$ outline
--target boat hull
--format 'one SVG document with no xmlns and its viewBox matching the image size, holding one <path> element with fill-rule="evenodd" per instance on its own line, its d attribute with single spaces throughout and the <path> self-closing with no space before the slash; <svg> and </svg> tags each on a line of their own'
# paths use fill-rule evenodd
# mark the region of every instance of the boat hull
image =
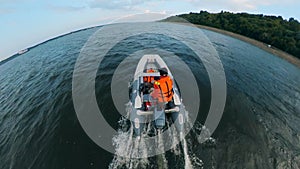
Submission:
<svg viewBox="0 0 300 169">
<path fill-rule="evenodd" d="M 172 103 L 173 107 L 167 109 L 164 103 L 158 103 L 152 98 L 150 94 L 142 90 L 142 88 L 145 84 L 143 77 L 159 77 L 160 75 L 157 70 L 164 67 L 168 69 L 168 74 L 173 81 L 175 81 L 171 72 L 166 64 L 159 55 L 144 55 L 140 60 L 137 66 L 133 80 L 129 84 L 129 94 L 131 110 L 129 114 L 134 133 L 135 136 L 140 137 L 145 130 L 149 123 L 157 129 L 163 129 L 166 127 L 166 123 L 167 117 L 170 117 L 172 122 L 175 126 L 178 133 L 179 133 L 181 136 L 184 130 L 184 125 L 186 114 L 178 88 L 174 82 L 173 85 L 173 96 Z M 146 71 L 151 69 L 155 71 L 149 72 Z"/>
</svg>

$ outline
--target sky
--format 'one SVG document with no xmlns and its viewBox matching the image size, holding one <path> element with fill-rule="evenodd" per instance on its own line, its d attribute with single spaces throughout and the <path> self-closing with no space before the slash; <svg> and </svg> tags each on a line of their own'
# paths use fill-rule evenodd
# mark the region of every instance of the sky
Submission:
<svg viewBox="0 0 300 169">
<path fill-rule="evenodd" d="M 119 19 L 137 14 L 157 14 L 155 19 L 162 19 L 168 16 L 192 12 L 198 12 L 202 10 L 213 12 L 227 11 L 236 13 L 239 12 L 245 12 L 249 13 L 281 16 L 285 19 L 292 17 L 300 21 L 300 1 L 298 0 L 233 0 L 0 0 L 0 61 L 11 56 L 19 51 L 40 43 L 48 39 L 71 32 L 72 31 L 93 26 L 107 24 L 119 21 Z"/>
</svg>

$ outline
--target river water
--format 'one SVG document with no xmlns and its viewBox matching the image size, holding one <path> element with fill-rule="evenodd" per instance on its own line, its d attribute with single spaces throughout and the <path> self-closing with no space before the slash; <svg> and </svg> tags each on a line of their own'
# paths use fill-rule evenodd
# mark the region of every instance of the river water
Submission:
<svg viewBox="0 0 300 169">
<path fill-rule="evenodd" d="M 297 168 L 300 164 L 300 69 L 286 61 L 249 44 L 236 39 L 206 30 L 202 30 L 216 50 L 222 62 L 226 76 L 227 88 L 227 98 L 224 112 L 220 124 L 212 136 L 214 138 L 212 142 L 200 144 L 198 138 L 203 123 L 209 110 L 211 97 L 211 85 L 204 65 L 197 60 L 193 52 L 181 42 L 161 34 L 150 33 L 137 35 L 123 40 L 111 49 L 99 67 L 96 77 L 96 95 L 98 104 L 110 125 L 117 130 L 120 126 L 118 122 L 121 116 L 115 106 L 110 92 L 111 82 L 115 70 L 123 59 L 134 51 L 150 48 L 158 48 L 173 52 L 184 62 L 188 65 L 195 77 L 201 97 L 199 112 L 194 126 L 191 133 L 186 136 L 186 141 L 189 157 L 193 166 L 198 166 L 202 165 L 206 168 Z M 81 126 L 77 118 L 72 99 L 72 77 L 76 61 L 88 39 L 102 27 L 97 27 L 76 32 L 51 40 L 32 48 L 28 52 L 0 65 L 0 168 L 67 168 L 108 168 L 114 159 L 114 155 L 100 147 L 90 139 Z M 165 159 L 167 168 L 184 168 L 185 164 L 184 154 L 175 149 L 166 152 Z M 143 167 L 150 168 L 157 161 L 150 158 L 148 164 Z M 168 58 L 163 58 L 170 67 L 176 67 L 176 63 L 171 62 Z M 130 72 L 134 71 L 136 65 L 132 64 L 127 67 L 126 71 Z M 129 94 L 126 87 L 123 94 L 119 94 L 122 98 Z M 132 57 L 132 63 L 138 63 L 138 58 Z M 129 75 L 123 77 L 122 81 L 127 82 Z M 94 53 L 102 52 L 95 48 Z M 205 43 L 199 43 L 200 47 Z"/>
</svg>

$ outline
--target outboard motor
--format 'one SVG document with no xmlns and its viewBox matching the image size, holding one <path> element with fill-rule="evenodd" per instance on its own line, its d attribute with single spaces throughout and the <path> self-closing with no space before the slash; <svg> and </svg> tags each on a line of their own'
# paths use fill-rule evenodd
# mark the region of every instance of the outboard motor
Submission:
<svg viewBox="0 0 300 169">
<path fill-rule="evenodd" d="M 159 105 L 157 105 L 154 110 L 154 119 L 156 128 L 161 129 L 165 126 L 165 113 L 163 108 L 159 107 Z"/>
</svg>

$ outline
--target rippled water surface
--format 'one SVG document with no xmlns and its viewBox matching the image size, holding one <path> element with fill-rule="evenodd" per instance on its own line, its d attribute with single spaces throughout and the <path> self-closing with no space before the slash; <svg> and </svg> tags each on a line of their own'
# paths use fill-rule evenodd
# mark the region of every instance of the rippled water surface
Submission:
<svg viewBox="0 0 300 169">
<path fill-rule="evenodd" d="M 77 119 L 72 100 L 72 77 L 74 66 L 82 48 L 90 36 L 94 34 L 99 28 L 93 28 L 66 35 L 42 44 L 31 49 L 26 53 L 0 66 L 0 168 L 107 168 L 115 156 L 97 146 L 84 132 Z M 205 169 L 213 166 L 217 168 L 295 168 L 300 165 L 300 69 L 284 60 L 246 43 L 214 32 L 203 30 L 203 31 L 217 51 L 223 64 L 226 76 L 228 94 L 225 109 L 222 120 L 213 136 L 216 140 L 216 144 L 212 146 L 198 143 L 195 135 L 191 134 L 187 137 L 188 147 L 194 156 L 203 160 Z M 134 51 L 150 48 L 157 48 L 172 52 L 181 58 L 191 69 L 198 83 L 201 100 L 197 123 L 203 123 L 210 106 L 211 93 L 211 86 L 208 75 L 202 63 L 197 60 L 194 53 L 182 43 L 165 35 L 149 33 L 135 36 L 122 40 L 105 57 L 97 72 L 96 85 L 97 102 L 105 117 L 112 126 L 117 129 L 119 120 L 121 116 L 112 102 L 110 84 L 115 70 L 123 59 Z M 170 155 L 174 152 L 167 152 L 168 168 L 183 167 L 183 155 Z M 131 63 L 128 67 L 122 81 L 126 83 L 134 69 L 139 58 L 132 57 Z M 162 57 L 172 69 L 176 70 L 179 66 L 166 58 Z M 91 51 L 95 53 L 100 52 L 98 48 L 92 48 Z M 120 96 L 126 98 L 128 88 L 124 88 L 125 94 Z"/>
</svg>

